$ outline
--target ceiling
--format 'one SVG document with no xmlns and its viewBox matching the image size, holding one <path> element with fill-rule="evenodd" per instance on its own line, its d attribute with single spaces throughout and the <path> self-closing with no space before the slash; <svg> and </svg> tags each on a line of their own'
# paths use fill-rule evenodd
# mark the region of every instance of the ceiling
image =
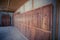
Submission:
<svg viewBox="0 0 60 40">
<path fill-rule="evenodd" d="M 10 11 L 14 12 L 15 11 L 27 1 L 28 0 L 0 0 L 0 11 Z"/>
</svg>

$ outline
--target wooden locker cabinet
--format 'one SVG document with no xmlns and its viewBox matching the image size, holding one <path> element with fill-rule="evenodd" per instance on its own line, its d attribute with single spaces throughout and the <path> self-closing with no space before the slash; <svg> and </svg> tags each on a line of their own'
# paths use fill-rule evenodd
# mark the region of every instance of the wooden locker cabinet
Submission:
<svg viewBox="0 0 60 40">
<path fill-rule="evenodd" d="M 49 28 L 52 26 L 52 13 L 51 9 L 52 11 L 52 6 L 50 5 L 46 5 L 48 6 L 42 7 L 43 13 L 42 11 L 43 15 L 43 27 L 42 25 L 43 29 L 50 31 L 48 30 L 53 28 Z"/>
<path fill-rule="evenodd" d="M 37 22 L 37 28 L 41 28 L 42 20 L 42 10 L 43 9 L 39 8 L 35 10 L 34 9 L 34 13 L 36 13 L 36 17 L 37 21 L 36 24 Z"/>
<path fill-rule="evenodd" d="M 32 10 L 24 13 L 18 14 L 20 15 L 15 14 L 14 16 L 14 20 L 18 20 L 19 18 L 19 21 L 15 21 L 14 25 L 15 24 L 16 27 L 17 25 L 19 29 L 22 34 L 30 40 L 52 40 L 51 36 L 52 38 L 52 4 L 50 4 L 36 9 L 34 10 Z M 16 15 L 18 16 L 15 16 Z"/>
</svg>

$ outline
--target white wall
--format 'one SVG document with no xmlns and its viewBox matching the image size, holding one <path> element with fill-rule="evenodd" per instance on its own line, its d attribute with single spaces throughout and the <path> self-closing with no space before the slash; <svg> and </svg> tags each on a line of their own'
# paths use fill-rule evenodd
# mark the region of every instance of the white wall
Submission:
<svg viewBox="0 0 60 40">
<path fill-rule="evenodd" d="M 52 3 L 52 0 L 34 0 L 34 9 L 41 7 L 45 5 L 49 5 L 48 4 Z"/>
<path fill-rule="evenodd" d="M 31 10 L 32 10 L 32 0 L 29 0 L 29 1 L 25 3 L 25 12 Z"/>
<path fill-rule="evenodd" d="M 16 12 L 20 12 L 21 13 L 32 10 L 32 0 L 28 0 L 25 4 L 20 7 Z M 33 7 L 34 6 L 33 10 L 34 9 L 41 7 L 45 5 L 47 5 L 53 2 L 51 1 L 53 0 L 34 0 L 33 5 L 34 3 Z"/>
</svg>

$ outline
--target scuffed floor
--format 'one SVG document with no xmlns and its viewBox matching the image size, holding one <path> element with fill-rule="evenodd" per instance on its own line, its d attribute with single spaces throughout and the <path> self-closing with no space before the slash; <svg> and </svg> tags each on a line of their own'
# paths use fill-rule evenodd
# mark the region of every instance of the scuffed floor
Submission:
<svg viewBox="0 0 60 40">
<path fill-rule="evenodd" d="M 21 34 L 17 28 L 13 27 L 0 27 L 0 40 L 29 40 L 25 37 L 23 37 L 25 36 Z"/>
</svg>

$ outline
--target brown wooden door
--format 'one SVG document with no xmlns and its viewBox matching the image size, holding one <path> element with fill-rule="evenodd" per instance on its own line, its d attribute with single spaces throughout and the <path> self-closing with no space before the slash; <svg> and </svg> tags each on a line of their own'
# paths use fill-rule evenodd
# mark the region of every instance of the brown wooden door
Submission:
<svg viewBox="0 0 60 40">
<path fill-rule="evenodd" d="M 2 26 L 10 26 L 10 16 L 8 15 L 2 15 Z"/>
</svg>

